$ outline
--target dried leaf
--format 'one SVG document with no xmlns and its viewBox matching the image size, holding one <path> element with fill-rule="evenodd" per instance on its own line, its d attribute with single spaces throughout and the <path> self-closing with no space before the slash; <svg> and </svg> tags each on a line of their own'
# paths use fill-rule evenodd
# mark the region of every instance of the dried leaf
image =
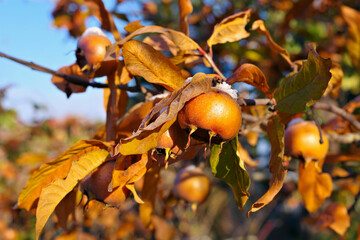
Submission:
<svg viewBox="0 0 360 240">
<path fill-rule="evenodd" d="M 143 77 L 149 82 L 156 84 L 162 85 L 167 89 L 171 91 L 179 88 L 183 86 L 185 80 L 182 76 L 180 70 L 167 58 L 161 53 L 152 48 L 150 45 L 134 40 L 124 43 L 123 49 L 122 47 L 124 60 L 127 68 L 131 74 Z"/>
<path fill-rule="evenodd" d="M 75 209 L 76 203 L 77 191 L 75 190 L 67 194 L 56 207 L 55 209 L 55 213 L 57 217 L 59 225 L 65 230 L 68 230 L 67 226 L 67 222 L 70 215 L 75 216 Z"/>
<path fill-rule="evenodd" d="M 323 95 L 324 96 L 330 95 L 336 99 L 338 97 L 344 74 L 342 69 L 340 65 L 336 63 L 333 63 L 330 72 L 332 75 L 327 87 Z"/>
<path fill-rule="evenodd" d="M 143 42 L 152 46 L 155 50 L 160 51 L 165 51 L 169 52 L 173 55 L 175 56 L 177 54 L 178 50 L 178 48 L 167 36 L 163 35 L 151 35 L 153 36 L 149 36 L 144 39 Z M 174 61 L 171 61 L 175 64 L 177 64 L 173 62 Z"/>
<path fill-rule="evenodd" d="M 270 186 L 267 192 L 258 200 L 254 203 L 249 211 L 248 210 L 247 216 L 251 212 L 255 212 L 259 210 L 266 205 L 271 202 L 281 189 L 283 185 L 287 172 L 284 167 L 283 163 L 284 155 L 284 125 L 280 121 L 279 116 L 274 116 L 268 121 L 267 133 L 271 146 L 271 156 L 269 164 L 270 172 L 273 173 L 269 184 Z"/>
<path fill-rule="evenodd" d="M 322 212 L 321 212 L 317 219 L 316 224 L 316 226 L 322 229 L 327 228 L 329 228 L 333 230 L 338 234 L 342 236 L 350 226 L 350 221 L 351 221 L 350 217 L 346 208 L 343 204 L 339 203 L 332 203 Z"/>
<path fill-rule="evenodd" d="M 294 114 L 304 111 L 306 106 L 310 106 L 320 99 L 326 89 L 331 76 L 330 70 L 331 64 L 331 60 L 321 58 L 316 51 L 314 45 L 310 45 L 310 50 L 307 62 L 306 60 L 298 73 L 288 75 L 283 80 L 281 85 L 275 90 L 274 94 L 277 104 L 275 108 L 282 112 Z"/>
<path fill-rule="evenodd" d="M 122 139 L 120 144 L 116 146 L 115 152 L 124 155 L 142 154 L 157 146 L 157 138 L 168 129 L 176 119 L 178 113 L 183 107 L 186 102 L 199 95 L 210 90 L 212 80 L 218 78 L 218 75 L 210 74 L 206 75 L 202 73 L 198 73 L 193 77 L 192 81 L 186 84 L 180 89 L 173 92 L 155 105 L 149 114 L 143 120 L 137 132 L 130 137 L 125 139 Z M 150 123 L 154 116 L 158 116 L 154 121 Z"/>
<path fill-rule="evenodd" d="M 101 24 L 101 28 L 112 33 L 116 41 L 119 41 L 121 38 L 120 34 L 114 22 L 114 20 L 110 12 L 108 12 L 102 0 L 85 0 L 85 5 L 89 8 L 90 12 L 94 15 L 100 20 Z"/>
<path fill-rule="evenodd" d="M 81 140 L 75 144 L 59 156 L 51 161 L 44 164 L 35 172 L 32 175 L 26 184 L 25 188 L 20 192 L 18 199 L 18 208 L 22 208 L 29 211 L 37 206 L 37 201 L 43 188 L 44 187 L 59 177 L 61 179 L 66 177 L 73 162 L 78 160 L 81 157 L 87 153 L 99 149 L 108 149 L 110 146 L 110 144 L 95 140 Z"/>
<path fill-rule="evenodd" d="M 350 56 L 352 62 L 355 67 L 358 68 L 360 67 L 360 28 L 359 24 L 360 20 L 360 12 L 354 9 L 344 5 L 343 4 L 340 8 L 341 14 L 345 21 L 348 26 L 348 33 L 349 35 L 347 41 L 347 49 Z"/>
<path fill-rule="evenodd" d="M 143 154 L 142 154 L 140 159 L 136 162 L 131 164 L 126 170 L 121 166 L 124 159 L 122 158 L 118 158 L 118 159 L 113 172 L 112 183 L 112 188 L 121 187 L 122 187 L 128 184 L 131 184 L 137 181 L 144 176 L 147 170 L 148 157 L 147 153 Z"/>
<path fill-rule="evenodd" d="M 234 194 L 237 205 L 239 210 L 242 210 L 247 200 L 249 195 L 248 191 L 250 184 L 250 178 L 245 168 L 244 162 L 240 158 L 238 150 L 238 138 L 236 137 L 230 141 L 222 144 L 214 144 L 211 146 L 210 161 L 210 165 L 214 176 L 224 181 L 231 187 Z"/>
<path fill-rule="evenodd" d="M 78 93 L 87 91 L 85 86 L 83 86 L 70 83 L 63 78 L 56 76 L 51 77 L 51 82 L 59 89 L 64 92 L 69 96 L 73 93 Z M 83 78 L 84 80 L 89 81 L 88 77 L 81 71 L 79 66 L 75 63 L 70 65 L 61 67 L 58 71 L 58 72 Z"/>
<path fill-rule="evenodd" d="M 36 213 L 36 224 L 35 228 L 36 234 L 36 239 L 39 239 L 40 234 L 47 221 L 52 213 L 63 198 L 71 191 L 72 191 L 79 181 L 92 171 L 99 166 L 106 160 L 109 155 L 108 151 L 102 149 L 98 149 L 87 153 L 79 158 L 78 160 L 73 162 L 66 179 L 58 178 L 42 189 L 39 200 L 39 202 Z"/>
<path fill-rule="evenodd" d="M 188 16 L 189 15 L 191 14 L 193 10 L 193 6 L 191 2 L 191 0 L 178 0 L 180 14 L 180 18 L 179 23 L 180 31 L 184 33 L 185 35 L 189 36 Z"/>
<path fill-rule="evenodd" d="M 325 199 L 331 195 L 332 189 L 332 181 L 331 176 L 327 173 L 322 173 L 316 165 L 317 163 L 314 161 L 309 162 L 305 168 L 305 162 L 301 161 L 299 168 L 299 174 L 298 189 L 304 201 L 305 206 L 307 210 L 311 213 L 316 212 L 325 200 Z"/>
<path fill-rule="evenodd" d="M 251 12 L 251 10 L 246 11 L 240 12 L 232 15 L 226 18 L 219 23 L 215 25 L 213 32 L 211 36 L 207 41 L 207 43 L 210 48 L 214 45 L 229 42 L 234 42 L 248 37 L 249 33 L 244 29 L 249 20 Z"/>
<path fill-rule="evenodd" d="M 269 44 L 271 49 L 274 51 L 279 53 L 289 64 L 291 66 L 293 65 L 292 61 L 291 61 L 289 53 L 285 49 L 281 47 L 276 43 L 273 40 L 269 32 L 266 28 L 263 20 L 255 20 L 252 26 L 252 30 L 256 30 L 260 33 L 265 35 Z"/>
<path fill-rule="evenodd" d="M 253 160 L 246 149 L 242 147 L 241 143 L 239 141 L 238 146 L 238 154 L 240 157 L 245 163 L 247 165 L 251 167 L 255 167 L 260 163 L 257 161 Z"/>
<path fill-rule="evenodd" d="M 249 64 L 245 63 L 240 66 L 226 81 L 227 83 L 231 85 L 237 82 L 244 82 L 257 88 L 261 91 L 262 91 L 271 99 L 273 98 L 272 94 L 266 80 L 265 76 L 261 70 L 256 66 L 252 64 Z"/>
</svg>

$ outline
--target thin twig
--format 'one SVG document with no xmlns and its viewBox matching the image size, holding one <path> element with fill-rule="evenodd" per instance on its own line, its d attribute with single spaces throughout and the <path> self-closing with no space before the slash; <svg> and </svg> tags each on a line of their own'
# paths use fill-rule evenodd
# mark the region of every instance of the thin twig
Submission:
<svg viewBox="0 0 360 240">
<path fill-rule="evenodd" d="M 240 106 L 253 106 L 258 105 L 273 106 L 274 104 L 274 102 L 270 99 L 249 99 L 239 98 L 238 97 L 237 102 Z"/>
<path fill-rule="evenodd" d="M 345 110 L 335 106 L 336 105 L 332 105 L 320 102 L 318 102 L 313 105 L 313 108 L 321 110 L 323 110 L 335 113 L 335 114 L 339 115 L 348 121 L 358 130 L 360 131 L 360 122 L 355 119 L 352 114 L 349 113 L 345 111 Z"/>
<path fill-rule="evenodd" d="M 68 82 L 73 84 L 82 86 L 86 87 L 88 86 L 96 88 L 108 88 L 109 86 L 108 84 L 100 83 L 92 81 L 90 82 L 80 77 L 75 76 L 62 73 L 31 62 L 26 61 L 13 57 L 2 52 L 0 52 L 0 57 L 2 57 L 18 63 L 25 66 L 37 71 L 46 73 L 63 78 Z M 132 87 L 130 87 L 126 85 L 122 85 L 120 84 L 116 86 L 118 89 L 125 90 L 131 92 L 139 92 L 141 91 L 138 86 Z"/>
<path fill-rule="evenodd" d="M 203 50 L 203 49 L 200 48 L 198 49 L 199 51 L 202 55 L 209 63 L 216 73 L 224 80 L 226 79 L 226 78 L 219 69 L 214 62 L 211 56 L 212 55 L 210 55 Z"/>
</svg>

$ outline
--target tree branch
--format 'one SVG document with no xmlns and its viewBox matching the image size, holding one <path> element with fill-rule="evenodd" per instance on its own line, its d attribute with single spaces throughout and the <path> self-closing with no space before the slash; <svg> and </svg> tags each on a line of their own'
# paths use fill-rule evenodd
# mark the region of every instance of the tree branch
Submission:
<svg viewBox="0 0 360 240">
<path fill-rule="evenodd" d="M 239 105 L 240 106 L 253 106 L 258 105 L 273 106 L 274 104 L 274 102 L 270 99 L 251 99 L 239 98 L 238 97 L 237 102 Z"/>
<path fill-rule="evenodd" d="M 219 69 L 214 62 L 211 56 L 202 49 L 200 48 L 198 49 L 199 51 L 202 55 L 209 63 L 216 73 L 217 73 L 224 81 L 226 78 Z"/>
<path fill-rule="evenodd" d="M 323 110 L 335 113 L 335 114 L 339 115 L 348 121 L 358 130 L 360 131 L 360 122 L 355 119 L 352 114 L 351 114 L 340 108 L 333 105 L 328 104 L 320 102 L 318 102 L 314 104 L 313 107 L 315 109 Z"/>
<path fill-rule="evenodd" d="M 68 82 L 74 84 L 86 87 L 88 86 L 96 88 L 109 88 L 109 84 L 100 83 L 92 81 L 93 82 L 89 82 L 80 77 L 75 76 L 62 73 L 31 62 L 25 61 L 24 60 L 13 57 L 2 52 L 0 52 L 0 57 L 2 57 L 18 63 L 25 66 L 37 71 L 46 73 L 63 78 Z M 139 92 L 141 91 L 138 86 L 132 87 L 130 87 L 126 85 L 120 85 L 120 84 L 116 86 L 118 89 L 125 90 L 131 92 Z"/>
</svg>

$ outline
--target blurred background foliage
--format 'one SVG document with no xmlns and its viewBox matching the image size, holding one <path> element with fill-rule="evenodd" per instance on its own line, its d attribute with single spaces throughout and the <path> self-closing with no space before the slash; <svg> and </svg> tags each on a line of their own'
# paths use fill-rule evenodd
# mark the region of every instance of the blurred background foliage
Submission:
<svg viewBox="0 0 360 240">
<path fill-rule="evenodd" d="M 307 219 L 311 217 L 304 207 L 296 186 L 297 180 L 297 171 L 289 171 L 287 179 L 281 192 L 268 206 L 246 219 L 245 213 L 250 206 L 243 212 L 238 211 L 231 189 L 224 183 L 212 178 L 211 192 L 207 200 L 199 206 L 195 213 L 187 203 L 175 199 L 171 192 L 172 183 L 179 165 L 174 165 L 160 175 L 161 190 L 158 194 L 156 209 L 165 218 L 156 220 L 154 236 L 142 226 L 137 214 L 138 206 L 131 201 L 127 201 L 120 209 L 106 208 L 95 203 L 87 210 L 77 209 L 78 222 L 68 233 L 59 229 L 55 218 L 47 225 L 44 239 L 173 239 L 177 237 L 183 239 L 338 239 L 338 235 L 331 230 L 318 228 Z M 265 0 L 247 0 L 243 1 L 229 0 L 192 0 L 194 9 L 188 20 L 190 25 L 190 37 L 205 48 L 207 40 L 211 34 L 215 25 L 225 18 L 237 12 L 251 8 L 253 12 L 249 27 L 255 19 L 263 19 L 268 30 L 276 43 L 285 48 L 291 55 L 293 61 L 307 58 L 307 43 L 316 41 L 320 55 L 341 65 L 344 73 L 340 94 L 337 99 L 324 99 L 341 107 L 360 93 L 359 67 L 354 65 L 346 48 L 347 27 L 341 15 L 339 6 L 343 4 L 360 11 L 360 2 L 349 0 L 342 1 L 332 0 L 281 0 L 277 1 Z M 77 117 L 69 117 L 65 119 L 50 119 L 40 122 L 36 121 L 36 115 L 47 107 L 34 104 L 34 120 L 32 124 L 26 125 L 19 121 L 16 112 L 11 109 L 4 109 L 1 104 L 6 95 L 6 86 L 0 93 L 0 239 L 34 239 L 34 227 L 35 219 L 31 213 L 14 209 L 18 194 L 32 172 L 44 162 L 52 159 L 80 139 L 89 139 L 102 124 Z M 234 43 L 220 44 L 213 47 L 213 59 L 227 78 L 243 63 L 254 63 L 265 73 L 270 87 L 274 88 L 284 76 L 291 71 L 287 62 L 279 55 L 271 51 L 264 36 L 251 30 L 251 37 Z M 118 0 L 111 3 L 108 8 L 117 20 L 125 24 L 138 19 L 145 25 L 157 25 L 177 30 L 179 17 L 178 2 L 174 0 Z M 249 202 L 254 202 L 267 190 L 269 178 L 267 166 L 270 152 L 266 136 L 262 134 L 256 136 L 255 144 L 251 144 L 251 140 L 241 137 L 241 142 L 252 158 L 261 162 L 257 167 L 248 167 L 252 182 Z M 93 13 L 90 8 L 85 8 L 83 0 L 60 0 L 54 3 L 54 26 L 67 29 L 70 37 L 79 37 L 86 28 L 86 19 Z M 353 206 L 351 227 L 342 239 L 356 239 L 359 218 L 360 206 L 355 201 L 357 196 L 336 184 L 332 198 L 346 206 Z M 266 97 L 254 88 L 238 84 L 238 88 L 246 98 Z M 210 73 L 211 69 L 202 64 L 194 66 L 190 64 L 184 67 L 193 74 L 200 72 Z M 351 149 L 359 149 L 356 144 L 332 146 L 334 153 Z M 334 116 L 321 114 L 322 122 L 326 122 Z M 131 105 L 140 100 L 137 95 L 133 95 Z M 355 164 L 347 167 L 355 171 L 360 167 Z M 200 157 L 190 162 L 197 163 L 204 160 Z M 209 168 L 206 173 L 211 176 Z"/>
</svg>

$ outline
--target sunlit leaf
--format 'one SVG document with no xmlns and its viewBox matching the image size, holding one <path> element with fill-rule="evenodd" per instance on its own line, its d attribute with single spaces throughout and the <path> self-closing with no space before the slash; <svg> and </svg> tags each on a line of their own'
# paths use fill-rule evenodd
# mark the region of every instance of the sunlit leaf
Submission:
<svg viewBox="0 0 360 240">
<path fill-rule="evenodd" d="M 185 80 L 182 76 L 179 69 L 167 58 L 161 53 L 152 48 L 150 45 L 134 40 L 132 40 L 124 44 L 123 48 L 122 48 L 124 60 L 127 68 L 131 74 L 143 77 L 149 82 L 156 84 L 162 85 L 167 89 L 171 91 L 179 88 L 183 86 Z"/>
<path fill-rule="evenodd" d="M 347 230 L 350 226 L 350 223 L 351 219 L 346 208 L 343 204 L 339 203 L 332 203 L 328 206 L 327 206 L 325 210 L 321 212 L 317 218 L 316 223 L 316 227 L 323 229 L 328 228 L 332 229 L 333 230 L 338 234 L 340 235 L 344 235 Z"/>
<path fill-rule="evenodd" d="M 273 98 L 272 94 L 266 80 L 264 73 L 256 66 L 252 64 L 249 64 L 245 63 L 240 66 L 226 81 L 227 83 L 231 85 L 237 82 L 244 82 L 257 88 L 261 91 L 262 91 L 271 99 Z"/>
<path fill-rule="evenodd" d="M 179 23 L 180 31 L 184 33 L 184 34 L 188 36 L 189 34 L 189 28 L 187 18 L 188 20 L 188 15 L 192 13 L 193 9 L 193 7 L 191 1 L 192 0 L 179 0 L 178 2 L 179 6 L 180 18 Z"/>
<path fill-rule="evenodd" d="M 238 138 L 236 137 L 228 142 L 221 144 L 214 144 L 211 146 L 210 165 L 214 176 L 224 181 L 232 188 L 239 211 L 242 210 L 247 200 L 249 195 L 248 191 L 250 184 L 250 178 L 245 168 L 245 163 L 241 160 L 237 150 L 238 148 Z"/>
<path fill-rule="evenodd" d="M 25 188 L 20 192 L 18 199 L 18 208 L 22 208 L 28 210 L 36 208 L 38 199 L 40 195 L 41 190 L 47 185 L 53 181 L 58 178 L 65 178 L 68 174 L 70 168 L 73 162 L 77 160 L 85 154 L 92 151 L 99 149 L 108 149 L 110 146 L 110 144 L 99 141 L 93 140 L 81 140 L 75 144 L 62 154 L 56 158 L 51 161 L 44 164 L 36 171 L 32 175 L 26 184 Z"/>
<path fill-rule="evenodd" d="M 213 32 L 211 36 L 207 41 L 207 43 L 210 48 L 214 45 L 229 42 L 234 42 L 248 37 L 249 33 L 245 29 L 245 27 L 248 22 L 250 18 L 251 10 L 246 11 L 237 13 L 226 18 L 219 23 L 215 25 Z"/>
<path fill-rule="evenodd" d="M 39 239 L 40 234 L 48 219 L 62 199 L 70 192 L 71 192 L 81 179 L 82 179 L 92 171 L 99 166 L 106 160 L 109 155 L 108 151 L 102 149 L 98 149 L 87 153 L 79 158 L 78 160 L 73 162 L 66 179 L 58 178 L 42 189 L 39 200 L 39 202 L 36 213 L 36 224 L 35 228 L 36 232 L 36 239 Z"/>
<path fill-rule="evenodd" d="M 342 69 L 340 65 L 336 63 L 333 63 L 331 68 L 330 70 L 330 74 L 331 72 L 332 76 L 325 91 L 323 95 L 326 96 L 330 94 L 330 95 L 336 99 L 338 97 L 344 74 Z"/>
<path fill-rule="evenodd" d="M 139 22 L 142 20 L 136 20 L 132 22 L 130 22 L 124 27 L 124 31 L 125 30 L 130 33 L 131 33 L 143 27 L 145 27 Z"/>
<path fill-rule="evenodd" d="M 77 191 L 75 190 L 73 190 L 64 197 L 56 207 L 55 210 L 54 210 L 58 220 L 58 224 L 65 230 L 68 230 L 67 226 L 67 222 L 70 215 L 75 216 L 75 207 L 77 203 L 76 200 L 77 195 Z"/>
<path fill-rule="evenodd" d="M 271 202 L 281 189 L 283 185 L 287 172 L 284 167 L 283 163 L 284 155 L 284 126 L 276 115 L 269 120 L 267 130 L 268 137 L 271 145 L 271 155 L 269 164 L 270 172 L 273 173 L 269 184 L 270 186 L 267 192 L 258 200 L 254 203 L 248 213 L 248 216 L 250 212 L 255 212 L 257 211 Z"/>
<path fill-rule="evenodd" d="M 180 89 L 174 91 L 155 105 L 151 111 L 143 120 L 137 132 L 130 137 L 122 140 L 117 146 L 114 153 L 120 153 L 124 155 L 142 154 L 157 146 L 157 140 L 161 134 L 165 132 L 175 121 L 177 117 L 177 113 L 181 110 L 186 102 L 199 95 L 210 90 L 213 78 L 217 79 L 218 75 L 210 74 L 206 75 L 202 73 L 199 73 L 194 76 L 190 82 L 186 84 Z M 156 117 L 155 121 L 150 122 L 155 115 Z"/>
<path fill-rule="evenodd" d="M 314 161 L 308 162 L 305 168 L 305 162 L 301 161 L 299 168 L 299 174 L 298 189 L 304 201 L 305 206 L 308 211 L 312 213 L 317 211 L 321 205 L 322 205 L 326 198 L 330 196 L 332 191 L 332 181 L 331 176 L 327 173 L 322 173 L 316 165 L 317 163 Z"/>
<path fill-rule="evenodd" d="M 359 24 L 360 20 L 360 12 L 354 9 L 344 5 L 343 4 L 340 8 L 342 17 L 343 17 L 345 21 L 348 26 L 348 33 L 349 35 L 347 41 L 347 49 L 350 56 L 352 62 L 355 67 L 359 68 L 360 66 L 360 28 Z"/>
<path fill-rule="evenodd" d="M 289 53 L 285 49 L 281 47 L 276 43 L 273 40 L 269 32 L 266 28 L 263 20 L 255 20 L 252 26 L 252 30 L 256 30 L 260 33 L 265 35 L 269 44 L 270 48 L 274 51 L 279 53 L 291 66 L 293 65 L 292 61 L 291 61 Z"/>
<path fill-rule="evenodd" d="M 275 108 L 282 112 L 294 114 L 304 111 L 306 106 L 310 106 L 320 99 L 326 89 L 331 76 L 330 70 L 331 66 L 331 60 L 321 58 L 316 51 L 314 45 L 310 45 L 310 50 L 307 62 L 306 60 L 298 73 L 291 74 L 284 78 L 280 86 L 275 90 L 274 94 L 277 104 Z"/>
<path fill-rule="evenodd" d="M 169 52 L 173 55 L 175 56 L 176 55 L 178 51 L 178 47 L 165 35 L 153 35 L 146 37 L 143 41 L 143 42 L 152 46 L 155 50 L 160 51 L 165 51 Z M 169 59 L 175 64 L 171 59 L 171 58 Z"/>
</svg>

